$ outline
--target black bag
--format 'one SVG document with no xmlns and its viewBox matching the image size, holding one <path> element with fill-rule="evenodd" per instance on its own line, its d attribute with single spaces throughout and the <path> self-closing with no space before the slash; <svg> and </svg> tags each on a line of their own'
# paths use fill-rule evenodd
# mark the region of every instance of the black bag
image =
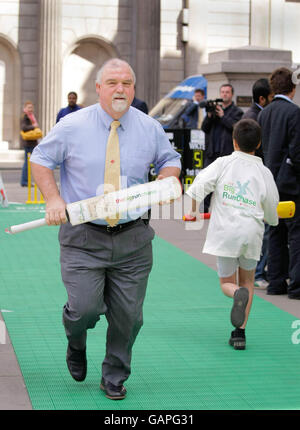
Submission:
<svg viewBox="0 0 300 430">
<path fill-rule="evenodd" d="M 277 187 L 279 192 L 287 194 L 295 195 L 299 195 L 300 191 L 300 181 L 296 174 L 294 170 L 293 165 L 288 155 L 286 155 L 281 165 L 277 175 L 276 182 Z"/>
</svg>

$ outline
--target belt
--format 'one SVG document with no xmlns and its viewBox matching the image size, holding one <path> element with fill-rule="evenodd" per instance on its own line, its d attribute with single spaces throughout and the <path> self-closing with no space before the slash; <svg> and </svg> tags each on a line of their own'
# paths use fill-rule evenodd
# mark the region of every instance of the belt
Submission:
<svg viewBox="0 0 300 430">
<path fill-rule="evenodd" d="M 115 225 L 117 226 L 101 225 L 89 222 L 85 223 L 97 229 L 107 233 L 116 233 L 126 229 L 131 226 L 137 223 L 141 218 L 136 218 L 138 219 L 125 223 Z"/>
</svg>

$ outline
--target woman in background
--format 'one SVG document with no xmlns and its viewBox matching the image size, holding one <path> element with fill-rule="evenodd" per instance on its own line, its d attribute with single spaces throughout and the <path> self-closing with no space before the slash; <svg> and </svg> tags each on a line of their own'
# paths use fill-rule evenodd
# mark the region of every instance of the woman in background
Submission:
<svg viewBox="0 0 300 430">
<path fill-rule="evenodd" d="M 30 101 L 26 101 L 24 105 L 23 112 L 21 119 L 21 130 L 25 132 L 32 130 L 38 126 L 37 120 L 34 115 L 34 104 Z M 25 153 L 24 164 L 22 170 L 21 182 L 21 186 L 24 187 L 28 185 L 28 164 L 27 166 L 28 153 L 31 154 L 34 148 L 39 142 L 36 140 L 24 140 L 21 135 L 20 140 L 21 144 L 24 148 Z"/>
</svg>

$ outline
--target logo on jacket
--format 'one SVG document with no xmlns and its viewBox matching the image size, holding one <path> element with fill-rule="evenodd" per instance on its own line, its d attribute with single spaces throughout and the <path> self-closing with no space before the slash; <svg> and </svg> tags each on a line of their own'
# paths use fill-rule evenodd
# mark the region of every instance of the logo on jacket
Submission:
<svg viewBox="0 0 300 430">
<path fill-rule="evenodd" d="M 240 181 L 229 183 L 224 185 L 222 196 L 223 200 L 231 200 L 240 204 L 238 205 L 230 205 L 232 206 L 241 208 L 252 207 L 256 207 L 256 201 L 252 199 L 246 197 L 246 195 L 254 195 L 249 188 L 250 181 L 249 180 L 246 182 L 241 184 Z"/>
<path fill-rule="evenodd" d="M 245 182 L 247 183 L 241 184 L 240 181 L 237 181 L 237 184 L 238 190 L 237 194 L 243 196 L 247 194 L 247 188 L 250 182 L 250 181 Z"/>
</svg>

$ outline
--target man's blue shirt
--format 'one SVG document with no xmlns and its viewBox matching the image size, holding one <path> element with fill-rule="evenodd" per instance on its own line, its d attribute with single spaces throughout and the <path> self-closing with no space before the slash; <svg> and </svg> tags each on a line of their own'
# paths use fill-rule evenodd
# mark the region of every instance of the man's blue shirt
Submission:
<svg viewBox="0 0 300 430">
<path fill-rule="evenodd" d="M 65 117 L 57 123 L 35 149 L 31 157 L 31 161 L 51 169 L 60 166 L 60 175 L 61 195 L 66 203 L 70 203 L 103 194 L 103 188 L 107 140 L 110 132 L 110 125 L 113 120 L 97 103 Z M 119 119 L 121 125 L 117 130 L 119 138 L 121 169 L 121 187 L 126 188 L 138 184 L 148 182 L 148 174 L 150 166 L 153 162 L 157 174 L 162 168 L 172 166 L 181 168 L 180 156 L 172 147 L 162 126 L 153 118 L 130 106 L 128 111 Z M 120 222 L 126 222 L 138 217 L 146 211 L 138 209 L 135 214 L 130 214 L 130 218 L 124 219 Z M 106 221 L 98 221 L 99 224 L 106 224 Z"/>
<path fill-rule="evenodd" d="M 274 97 L 274 99 L 279 98 L 285 99 L 285 100 L 290 102 L 293 103 L 294 103 L 292 99 L 287 96 L 283 94 L 276 94 Z"/>
<path fill-rule="evenodd" d="M 64 108 L 60 109 L 60 110 L 57 115 L 56 122 L 56 123 L 59 122 L 60 119 L 65 116 L 82 108 L 80 106 L 76 104 L 76 105 L 72 107 L 68 106 Z"/>
</svg>

